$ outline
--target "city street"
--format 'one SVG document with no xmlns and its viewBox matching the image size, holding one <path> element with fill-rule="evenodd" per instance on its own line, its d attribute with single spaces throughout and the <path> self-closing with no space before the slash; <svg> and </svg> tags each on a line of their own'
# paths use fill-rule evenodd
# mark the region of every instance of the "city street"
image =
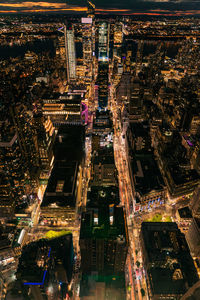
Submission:
<svg viewBox="0 0 200 300">
<path fill-rule="evenodd" d="M 143 269 L 142 256 L 140 247 L 139 234 L 139 227 L 136 221 L 133 213 L 134 209 L 134 204 L 128 167 L 128 161 L 127 161 L 125 145 L 121 132 L 119 132 L 119 121 L 117 117 L 117 112 L 116 103 L 114 97 L 114 92 L 111 88 L 111 107 L 113 115 L 113 119 L 114 131 L 115 134 L 114 139 L 114 147 L 115 163 L 118 170 L 119 188 L 120 193 L 121 203 L 125 208 L 127 220 L 130 247 L 129 250 L 129 254 L 127 260 L 128 272 L 131 289 L 129 299 L 143 300 L 148 300 L 145 276 Z M 145 296 L 142 297 L 141 289 L 145 290 Z"/>
</svg>

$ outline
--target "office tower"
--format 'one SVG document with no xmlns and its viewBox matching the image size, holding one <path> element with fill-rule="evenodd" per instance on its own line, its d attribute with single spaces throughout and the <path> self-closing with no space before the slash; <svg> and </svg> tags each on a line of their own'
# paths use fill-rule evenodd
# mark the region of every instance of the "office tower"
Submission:
<svg viewBox="0 0 200 300">
<path fill-rule="evenodd" d="M 93 1 L 87 1 L 87 16 L 90 18 L 94 18 L 95 14 L 95 5 L 91 2 Z"/>
<path fill-rule="evenodd" d="M 176 211 L 176 218 L 177 218 L 176 220 L 179 225 L 180 230 L 184 233 L 185 233 L 185 235 L 188 230 L 191 224 L 193 219 L 191 211 L 188 206 L 186 206 L 181 208 Z"/>
<path fill-rule="evenodd" d="M 191 255 L 194 257 L 196 257 L 200 258 L 200 219 L 196 218 L 193 218 L 191 223 L 189 229 L 186 234 L 186 238 L 190 251 Z"/>
<path fill-rule="evenodd" d="M 144 111 L 143 98 L 142 98 L 140 85 L 135 82 L 136 83 L 133 83 L 131 88 L 130 89 L 130 95 L 128 108 L 129 118 L 130 122 L 140 122 L 144 121 L 145 116 Z"/>
<path fill-rule="evenodd" d="M 109 33 L 110 35 L 109 24 L 106 22 L 100 22 L 99 24 L 98 37 L 98 75 L 95 87 L 95 92 L 97 96 L 98 94 L 98 105 L 100 109 L 106 109 L 108 104 L 109 89 L 108 84 L 109 86 L 109 76 L 108 78 L 109 70 L 109 62 L 108 64 L 109 58 Z"/>
<path fill-rule="evenodd" d="M 17 131 L 20 142 L 20 144 L 23 154 L 24 155 L 26 159 L 27 164 L 31 169 L 31 166 L 38 166 L 39 164 L 39 159 L 37 155 L 36 136 L 32 126 L 33 122 L 33 114 L 29 109 L 28 111 L 28 107 L 23 104 L 19 104 L 14 107 L 11 107 L 11 116 L 12 116 L 16 131 Z"/>
<path fill-rule="evenodd" d="M 0 173 L 0 219 L 7 218 L 11 218 L 14 216 L 15 202 L 14 196 L 11 192 L 11 186 L 8 180 L 5 175 L 6 174 Z"/>
<path fill-rule="evenodd" d="M 195 189 L 191 200 L 189 205 L 192 211 L 193 216 L 199 218 L 200 218 L 200 200 L 199 202 L 200 198 L 200 185 L 198 185 Z"/>
<path fill-rule="evenodd" d="M 81 20 L 82 24 L 83 42 L 83 63 L 86 69 L 85 78 L 86 82 L 90 82 L 92 81 L 93 73 L 93 43 L 92 39 L 93 35 L 93 26 L 92 22 L 93 22 L 92 18 L 82 18 Z"/>
<path fill-rule="evenodd" d="M 68 124 L 75 125 L 79 125 L 87 123 L 88 115 L 87 111 L 87 107 L 88 106 L 81 102 L 84 100 L 84 92 L 73 93 L 73 90 L 72 92 L 66 93 L 62 95 L 59 94 L 52 98 L 46 99 L 43 100 L 43 105 L 42 109 L 43 113 L 44 116 L 49 117 L 55 127 L 59 127 L 61 125 Z"/>
<path fill-rule="evenodd" d="M 151 146 L 151 140 L 149 130 L 149 126 L 147 122 L 137 123 L 129 123 L 129 126 L 126 132 L 127 138 L 127 142 L 128 160 L 131 183 L 132 191 L 135 196 L 136 204 L 135 209 L 150 210 L 155 207 L 159 207 L 160 205 L 165 203 L 166 197 L 166 189 L 163 178 L 159 169 L 153 152 Z"/>
<path fill-rule="evenodd" d="M 184 235 L 178 228 L 177 223 L 143 222 L 141 229 L 141 240 L 143 256 L 144 267 L 146 271 L 148 292 L 150 300 L 173 299 L 180 299 L 188 289 L 190 287 L 198 281 L 198 276 Z"/>
<path fill-rule="evenodd" d="M 100 207 L 88 209 L 87 211 L 82 213 L 81 221 L 80 238 L 80 244 L 82 267 L 82 272 L 87 273 L 93 271 L 106 274 L 114 274 L 123 273 L 125 267 L 126 257 L 128 249 L 128 243 L 127 228 L 124 211 L 122 207 L 117 207 L 113 205 Z"/>
<path fill-rule="evenodd" d="M 90 83 L 94 77 L 94 73 L 95 53 L 95 25 L 94 20 L 95 6 L 92 2 L 88 1 L 88 6 L 87 17 L 85 17 L 81 18 L 82 28 L 83 48 L 83 62 L 86 69 L 85 80 L 88 83 Z"/>
<path fill-rule="evenodd" d="M 24 247 L 20 258 L 16 276 L 17 278 L 16 285 L 21 283 L 21 288 L 13 287 L 19 291 L 23 290 L 23 294 L 29 298 L 36 300 L 39 299 L 47 299 L 50 295 L 54 299 L 67 299 L 69 295 L 69 291 L 68 287 L 72 279 L 73 259 L 74 258 L 72 234 L 67 232 L 62 235 L 63 236 L 46 239 L 30 243 Z"/>
<path fill-rule="evenodd" d="M 17 226 L 13 225 L 8 226 L 4 225 L 0 225 L 0 299 L 6 299 L 6 293 L 8 286 L 12 281 L 13 276 L 16 271 L 17 265 L 17 260 L 15 254 L 13 250 L 13 244 L 14 234 Z M 0 210 L 1 212 L 1 207 Z"/>
<path fill-rule="evenodd" d="M 68 83 L 69 83 L 76 80 L 76 61 L 75 48 L 74 33 L 73 29 L 71 25 L 68 24 L 64 26 L 65 45 L 66 57 L 67 75 L 67 79 Z"/>
<path fill-rule="evenodd" d="M 92 150 L 94 151 L 98 151 L 100 148 L 100 136 L 98 135 L 93 134 L 92 137 Z"/>
<path fill-rule="evenodd" d="M 98 60 L 104 62 L 109 60 L 109 40 L 110 28 L 110 24 L 106 22 L 99 22 L 98 39 Z"/>
<path fill-rule="evenodd" d="M 66 61 L 66 57 L 65 42 L 65 36 L 62 36 L 58 38 L 57 46 L 56 51 L 56 55 L 60 56 L 59 57 L 62 61 L 64 64 Z"/>
<path fill-rule="evenodd" d="M 138 66 L 142 64 L 143 57 L 143 53 L 144 43 L 143 41 L 139 41 L 138 44 L 137 52 L 136 57 L 136 62 Z"/>
<path fill-rule="evenodd" d="M 53 146 L 55 138 L 55 129 L 49 117 L 45 120 L 45 119 L 42 114 L 43 113 L 39 113 L 34 115 L 33 120 L 33 127 L 36 133 L 37 137 L 37 146 L 40 163 L 41 168 L 43 172 L 48 174 L 50 170 L 50 167 L 52 163 L 53 159 Z"/>
<path fill-rule="evenodd" d="M 75 223 L 78 204 L 81 200 L 82 178 L 84 159 L 84 126 L 78 126 L 64 125 L 59 128 L 56 138 L 54 148 L 54 158 L 55 156 L 54 165 L 48 183 L 41 206 L 41 222 L 46 222 L 53 226 L 68 226 L 69 230 L 77 229 L 77 224 Z"/>
<path fill-rule="evenodd" d="M 19 139 L 19 143 L 21 150 L 22 155 L 25 161 L 24 167 L 27 172 L 27 178 L 29 182 L 33 188 L 37 188 L 39 184 L 40 169 L 39 156 L 37 144 L 37 136 L 36 132 L 33 127 L 33 113 L 29 110 L 27 106 L 23 104 L 18 104 L 20 105 L 11 106 L 10 109 L 11 114 L 16 131 Z"/>
<path fill-rule="evenodd" d="M 93 132 L 94 134 L 98 134 L 100 137 L 100 139 L 103 139 L 113 134 L 113 124 L 111 119 L 110 112 L 109 110 L 103 111 L 102 109 L 101 111 L 97 110 L 93 121 Z"/>
<path fill-rule="evenodd" d="M 26 172 L 25 163 L 25 158 L 22 154 L 20 145 L 20 141 L 16 129 L 10 120 L 6 117 L 4 121 L 2 120 L 0 127 L 1 134 L 0 135 L 0 169 L 7 177 L 11 187 L 14 195 L 19 202 L 25 193 L 25 181 L 26 177 L 24 173 Z"/>
<path fill-rule="evenodd" d="M 114 47 L 120 47 L 122 45 L 123 39 L 123 23 L 115 23 L 114 26 Z"/>
<path fill-rule="evenodd" d="M 93 186 L 106 186 L 104 187 L 113 186 L 118 186 L 117 174 L 117 170 L 115 166 L 113 149 L 112 148 L 98 149 L 98 153 L 94 154 L 93 155 L 92 161 L 91 180 L 90 184 Z"/>
<path fill-rule="evenodd" d="M 98 88 L 98 105 L 100 109 L 106 109 L 108 104 L 109 88 L 108 89 L 109 80 L 108 76 L 109 70 L 109 66 L 108 62 L 104 61 L 99 61 L 98 66 L 98 75 L 96 85 Z"/>
</svg>

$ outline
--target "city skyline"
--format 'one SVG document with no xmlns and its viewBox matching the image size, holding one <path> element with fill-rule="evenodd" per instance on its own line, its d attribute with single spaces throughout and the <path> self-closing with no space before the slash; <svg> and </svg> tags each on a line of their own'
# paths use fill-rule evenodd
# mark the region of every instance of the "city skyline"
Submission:
<svg viewBox="0 0 200 300">
<path fill-rule="evenodd" d="M 96 14 L 114 14 L 137 15 L 164 16 L 185 16 L 200 15 L 200 9 L 199 0 L 135 0 L 131 2 L 127 0 L 122 2 L 122 1 L 113 0 L 108 2 L 104 0 L 95 0 L 96 10 Z M 79 13 L 86 13 L 87 9 L 86 1 L 76 0 L 71 0 L 67 1 L 63 0 L 39 1 L 37 0 L 31 1 L 27 0 L 13 1 L 8 1 L 0 0 L 0 14 L 13 13 Z"/>
<path fill-rule="evenodd" d="M 200 18 L 191 16 L 194 12 L 195 2 L 189 2 L 193 10 L 188 13 L 187 2 L 161 2 L 138 1 L 137 10 L 125 3 L 114 1 L 110 3 L 94 1 L 87 0 L 87 8 L 79 1 L 52 1 L 27 1 L 1 1 L 3 7 L 12 11 L 24 9 L 24 13 L 6 14 L 0 16 L 0 217 L 0 300 L 53 300 L 188 300 L 188 294 L 196 295 L 196 299 L 200 299 L 200 73 Z M 72 9 L 72 4 L 76 4 L 76 15 Z M 147 14 L 157 18 L 145 18 Z"/>
</svg>

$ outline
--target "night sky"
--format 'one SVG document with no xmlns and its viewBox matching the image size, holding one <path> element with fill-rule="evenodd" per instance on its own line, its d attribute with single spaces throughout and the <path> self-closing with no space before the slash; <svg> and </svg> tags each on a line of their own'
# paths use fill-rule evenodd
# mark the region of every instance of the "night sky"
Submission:
<svg viewBox="0 0 200 300">
<path fill-rule="evenodd" d="M 109 14 L 113 13 L 126 14 L 137 14 L 139 13 L 157 15 L 161 14 L 166 15 L 195 15 L 200 14 L 200 0 L 136 0 L 95 0 L 96 10 L 97 14 L 102 12 Z M 29 0 L 18 0 L 20 1 L 12 0 L 0 0 L 0 13 L 15 12 L 55 12 L 74 13 L 72 12 L 82 13 L 86 11 L 86 1 L 82 0 L 51 0 L 47 1 Z"/>
</svg>

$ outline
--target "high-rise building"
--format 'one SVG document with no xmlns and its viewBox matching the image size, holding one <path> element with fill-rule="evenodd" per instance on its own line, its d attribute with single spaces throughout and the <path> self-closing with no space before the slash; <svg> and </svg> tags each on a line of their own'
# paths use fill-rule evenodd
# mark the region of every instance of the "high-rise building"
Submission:
<svg viewBox="0 0 200 300">
<path fill-rule="evenodd" d="M 78 126 L 64 125 L 59 128 L 54 146 L 54 152 L 55 162 L 48 183 L 41 206 L 41 222 L 47 222 L 53 226 L 67 226 L 71 230 L 76 229 L 77 224 L 75 223 L 78 204 L 81 200 L 82 178 L 84 158 L 84 126 Z"/>
<path fill-rule="evenodd" d="M 88 1 L 87 0 L 88 8 L 87 13 L 87 17 L 85 17 L 81 18 L 82 28 L 83 48 L 83 63 L 86 69 L 85 80 L 86 82 L 90 83 L 94 77 L 94 73 L 95 53 L 95 22 L 94 18 L 95 10 L 95 6 L 92 2 Z"/>
<path fill-rule="evenodd" d="M 39 299 L 43 300 L 47 299 L 50 294 L 53 299 L 67 299 L 69 290 L 68 286 L 72 279 L 73 261 L 74 254 L 73 251 L 73 245 L 72 234 L 68 232 L 64 232 L 60 236 L 55 234 L 55 238 L 54 236 L 50 238 L 27 244 L 23 249 L 16 275 L 18 280 L 14 287 L 20 294 L 23 289 L 24 295 L 35 300 Z M 20 282 L 22 286 L 17 286 Z"/>
<path fill-rule="evenodd" d="M 98 60 L 103 62 L 108 61 L 109 57 L 109 42 L 110 28 L 110 24 L 106 22 L 101 22 L 99 23 L 98 40 Z"/>
<path fill-rule="evenodd" d="M 25 176 L 24 174 L 26 170 L 25 165 L 25 160 L 22 154 L 20 145 L 20 141 L 16 130 L 14 126 L 7 118 L 5 121 L 1 122 L 0 131 L 1 131 L 0 138 L 0 170 L 4 172 L 8 178 L 9 182 L 16 199 L 20 200 L 25 193 Z"/>
<path fill-rule="evenodd" d="M 195 189 L 191 200 L 189 205 L 192 211 L 193 216 L 199 218 L 200 218 L 200 200 L 199 202 L 200 196 L 200 185 L 198 185 Z"/>
<path fill-rule="evenodd" d="M 93 32 L 93 19 L 91 18 L 83 18 L 81 19 L 82 25 L 83 45 L 83 63 L 86 68 L 85 76 L 85 80 L 88 82 L 90 82 L 92 81 L 93 73 Z"/>
<path fill-rule="evenodd" d="M 98 67 L 98 75 L 95 87 L 95 91 L 98 96 L 98 105 L 100 109 L 106 109 L 108 104 L 109 89 L 108 84 L 109 86 L 109 76 L 108 78 L 109 70 L 109 62 L 108 64 L 109 58 L 109 42 L 110 28 L 108 23 L 106 22 L 99 22 L 98 39 L 98 62 L 99 60 Z"/>
<path fill-rule="evenodd" d="M 83 99 L 84 101 L 84 93 L 78 92 L 80 93 L 76 93 L 70 92 L 71 93 L 66 93 L 62 95 L 57 95 L 53 98 L 45 99 L 43 101 L 43 105 L 42 109 L 43 111 L 43 115 L 50 118 L 56 128 L 63 124 L 71 124 L 75 125 L 79 124 L 85 124 L 86 121 L 87 123 L 87 112 L 86 114 L 87 106 L 82 103 Z"/>
<path fill-rule="evenodd" d="M 123 39 L 123 24 L 121 23 L 116 23 L 114 26 L 114 46 L 116 47 L 120 47 L 122 45 Z"/>
<path fill-rule="evenodd" d="M 106 274 L 116 274 L 124 272 L 125 265 L 128 248 L 128 241 L 127 228 L 124 211 L 122 207 L 117 207 L 113 205 L 105 207 L 90 209 L 83 213 L 82 214 L 81 222 L 80 239 L 80 244 L 82 264 L 82 268 L 83 272 L 89 272 L 94 271 Z"/>
<path fill-rule="evenodd" d="M 200 219 L 196 218 L 193 218 L 188 231 L 186 234 L 186 238 L 190 251 L 190 252 L 193 257 L 197 257 L 200 258 Z"/>
<path fill-rule="evenodd" d="M 98 89 L 98 105 L 100 109 L 106 109 L 108 104 L 109 90 L 108 83 L 109 85 L 108 71 L 109 73 L 109 66 L 108 62 L 104 61 L 99 61 L 98 68 L 98 75 L 96 85 Z"/>
<path fill-rule="evenodd" d="M 88 17 L 93 18 L 94 18 L 95 12 L 95 7 L 94 3 L 91 3 L 93 2 L 88 0 L 87 3 L 87 13 Z"/>
<path fill-rule="evenodd" d="M 67 77 L 68 83 L 69 83 L 76 80 L 76 60 L 75 47 L 74 32 L 72 26 L 68 24 L 64 26 L 65 45 L 66 57 L 67 73 Z"/>
<path fill-rule="evenodd" d="M 12 193 L 11 192 L 11 187 L 6 176 L 2 173 L 0 173 L 0 218 L 12 218 L 14 214 L 15 204 L 14 198 Z"/>
<path fill-rule="evenodd" d="M 107 148 L 108 149 L 99 149 L 97 155 L 93 154 L 92 165 L 91 178 L 91 182 L 90 182 L 92 186 L 118 186 L 117 174 L 117 170 L 115 166 L 114 158 L 114 154 L 112 150 L 112 147 L 111 149 Z"/>
<path fill-rule="evenodd" d="M 11 105 L 10 110 L 14 125 L 19 139 L 19 143 L 22 155 L 25 161 L 24 166 L 27 171 L 27 178 L 32 186 L 32 187 L 37 188 L 39 184 L 40 169 L 39 156 L 37 144 L 37 134 L 33 127 L 33 113 L 29 110 L 27 106 L 23 104 L 18 105 L 12 106 Z"/>
<path fill-rule="evenodd" d="M 11 283 L 13 274 L 16 272 L 17 265 L 17 261 L 13 247 L 14 242 L 13 244 L 14 233 L 16 229 L 16 226 L 12 226 L 10 223 L 10 226 L 6 226 L 5 224 L 0 226 L 0 299 L 4 299 L 7 297 L 5 296 L 8 285 Z M 1 207 L 0 210 L 1 212 Z"/>
<path fill-rule="evenodd" d="M 33 126 L 37 134 L 37 146 L 39 155 L 41 170 L 42 168 L 43 173 L 47 172 L 48 174 L 49 172 L 51 164 L 52 166 L 53 158 L 53 145 L 55 138 L 55 129 L 49 117 L 45 120 L 44 116 L 42 114 L 35 114 L 33 120 Z"/>
<path fill-rule="evenodd" d="M 144 266 L 146 271 L 147 279 L 147 284 L 149 297 L 151 300 L 172 299 L 180 299 L 185 292 L 199 280 L 198 275 L 184 235 L 178 228 L 177 223 L 153 222 L 143 222 L 141 229 L 141 240 Z"/>
</svg>

